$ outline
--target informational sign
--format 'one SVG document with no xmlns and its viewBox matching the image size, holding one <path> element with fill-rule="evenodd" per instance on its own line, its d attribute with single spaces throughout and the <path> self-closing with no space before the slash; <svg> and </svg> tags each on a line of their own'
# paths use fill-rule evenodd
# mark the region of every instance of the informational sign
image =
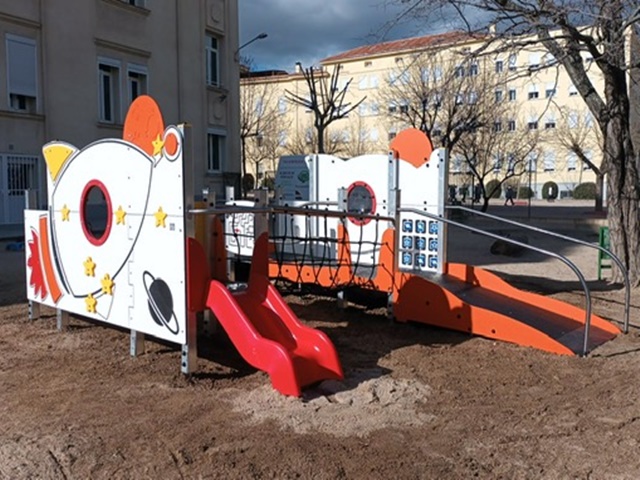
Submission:
<svg viewBox="0 0 640 480">
<path fill-rule="evenodd" d="M 282 201 L 308 201 L 310 193 L 309 184 L 310 174 L 306 156 L 298 155 L 296 156 L 285 156 L 281 157 L 279 162 L 275 180 L 275 187 L 280 193 Z"/>
</svg>

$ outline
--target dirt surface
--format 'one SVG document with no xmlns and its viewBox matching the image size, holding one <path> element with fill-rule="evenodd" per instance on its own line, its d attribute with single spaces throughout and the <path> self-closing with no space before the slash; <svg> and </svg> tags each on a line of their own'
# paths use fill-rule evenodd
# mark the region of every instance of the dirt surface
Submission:
<svg viewBox="0 0 640 480">
<path fill-rule="evenodd" d="M 352 306 L 342 311 L 331 298 L 287 295 L 286 299 L 305 322 L 326 332 L 337 348 L 346 376 L 345 382 L 326 382 L 305 392 L 303 399 L 283 397 L 271 389 L 267 375 L 246 365 L 222 332 L 199 341 L 199 372 L 188 379 L 179 374 L 180 352 L 175 346 L 147 340 L 145 355 L 130 358 L 128 332 L 74 319 L 65 331 L 57 332 L 54 311 L 45 311 L 41 319 L 29 322 L 24 294 L 24 253 L 6 252 L 0 243 L 0 479 L 39 478 L 265 478 L 373 478 L 636 479 L 640 477 L 640 374 L 640 334 L 636 327 L 583 358 L 557 356 L 526 348 L 414 324 L 395 324 L 385 318 L 383 309 Z M 489 255 L 490 240 L 450 232 L 452 259 L 479 264 L 501 273 L 513 283 L 583 306 L 584 296 L 570 270 L 557 261 L 547 261 L 540 254 L 526 253 L 517 259 Z M 569 248 L 532 236 L 529 240 L 564 253 L 584 269 L 594 296 L 594 312 L 619 324 L 623 317 L 622 291 L 595 280 L 595 253 L 583 247 Z M 632 292 L 632 324 L 640 324 L 640 292 Z M 593 240 L 593 233 L 583 233 L 584 239 Z"/>
</svg>

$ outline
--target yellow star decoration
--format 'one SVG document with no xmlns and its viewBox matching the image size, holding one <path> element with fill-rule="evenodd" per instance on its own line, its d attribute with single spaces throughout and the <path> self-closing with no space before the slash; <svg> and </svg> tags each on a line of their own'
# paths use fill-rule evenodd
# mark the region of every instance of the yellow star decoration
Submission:
<svg viewBox="0 0 640 480">
<path fill-rule="evenodd" d="M 97 300 L 94 298 L 92 294 L 89 294 L 85 299 L 85 301 L 87 312 L 92 313 L 96 313 Z"/>
<path fill-rule="evenodd" d="M 124 225 L 125 223 L 125 219 L 126 213 L 120 205 L 117 210 L 115 212 L 116 219 L 116 223 L 117 225 L 121 224 Z"/>
<path fill-rule="evenodd" d="M 109 274 L 105 274 L 101 282 L 102 289 L 102 293 L 108 295 L 113 295 L 113 288 L 115 284 L 114 283 Z"/>
<path fill-rule="evenodd" d="M 153 149 L 153 155 L 154 157 L 161 153 L 162 149 L 164 145 L 164 141 L 161 138 L 160 134 L 158 134 L 156 138 L 152 143 Z"/>
<path fill-rule="evenodd" d="M 154 215 L 156 220 L 155 226 L 164 228 L 166 227 L 165 222 L 167 215 L 160 206 L 158 210 Z"/>
<path fill-rule="evenodd" d="M 70 210 L 67 206 L 65 203 L 61 209 L 62 221 L 69 221 L 69 218 Z"/>
<path fill-rule="evenodd" d="M 85 269 L 85 275 L 88 276 L 94 277 L 95 275 L 95 271 L 96 265 L 93 261 L 91 257 L 87 257 L 87 258 L 83 263 L 83 265 Z"/>
</svg>

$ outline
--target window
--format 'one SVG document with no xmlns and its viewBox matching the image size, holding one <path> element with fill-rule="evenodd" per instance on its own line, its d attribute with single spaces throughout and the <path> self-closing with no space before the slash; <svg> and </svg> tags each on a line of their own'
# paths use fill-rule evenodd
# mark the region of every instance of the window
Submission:
<svg viewBox="0 0 640 480">
<path fill-rule="evenodd" d="M 534 130 L 538 129 L 538 122 L 537 118 L 530 118 L 527 124 L 528 129 L 530 130 Z"/>
<path fill-rule="evenodd" d="M 537 85 L 532 83 L 529 87 L 528 94 L 528 99 L 530 100 L 539 98 L 539 94 Z"/>
<path fill-rule="evenodd" d="M 549 82 L 551 83 L 547 83 L 545 90 L 545 98 L 551 98 L 555 96 L 556 90 L 556 84 L 553 82 Z"/>
<path fill-rule="evenodd" d="M 545 126 L 544 124 L 545 129 L 555 129 L 556 127 L 556 123 L 555 116 L 551 115 L 550 115 L 546 118 L 545 122 Z"/>
<path fill-rule="evenodd" d="M 544 163 L 544 170 L 545 172 L 554 171 L 555 169 L 555 152 L 551 151 L 546 151 L 548 152 L 545 152 L 543 161 Z"/>
<path fill-rule="evenodd" d="M 516 161 L 515 155 L 513 153 L 509 153 L 507 156 L 507 174 L 511 174 L 515 173 L 515 169 Z"/>
<path fill-rule="evenodd" d="M 502 73 L 504 68 L 503 61 L 501 60 L 496 60 L 495 63 L 495 73 Z"/>
<path fill-rule="evenodd" d="M 372 61 L 365 61 L 364 63 L 364 67 L 371 67 L 372 65 Z"/>
<path fill-rule="evenodd" d="M 573 111 L 570 111 L 568 117 L 568 124 L 569 128 L 573 129 L 578 128 L 579 120 L 579 116 L 577 112 Z"/>
<path fill-rule="evenodd" d="M 379 84 L 379 81 L 378 76 L 374 75 L 370 75 L 369 78 L 369 88 L 378 88 Z"/>
<path fill-rule="evenodd" d="M 464 103 L 464 95 L 460 93 L 457 93 L 455 97 L 455 103 L 456 105 L 460 105 Z"/>
<path fill-rule="evenodd" d="M 493 169 L 495 173 L 499 173 L 502 168 L 503 160 L 502 155 L 498 154 L 494 156 L 493 161 Z"/>
<path fill-rule="evenodd" d="M 366 102 L 362 102 L 358 107 L 358 114 L 361 116 L 366 116 L 368 112 L 368 106 Z"/>
<path fill-rule="evenodd" d="M 409 102 L 406 100 L 404 100 L 400 102 L 400 112 L 403 113 L 408 113 L 409 109 Z"/>
<path fill-rule="evenodd" d="M 530 70 L 536 69 L 540 67 L 540 54 L 538 53 L 532 53 L 530 54 L 529 55 L 529 69 L 532 69 Z"/>
<path fill-rule="evenodd" d="M 395 102 L 390 102 L 388 108 L 388 112 L 391 113 L 396 113 L 397 111 L 397 103 Z"/>
<path fill-rule="evenodd" d="M 388 81 L 391 86 L 395 85 L 396 79 L 397 81 L 397 76 L 396 72 L 391 71 L 388 75 Z"/>
<path fill-rule="evenodd" d="M 116 123 L 120 121 L 120 115 L 119 111 L 120 107 L 120 73 L 119 62 L 107 59 L 100 59 L 98 63 L 99 87 L 99 117 L 100 121 L 110 123 Z"/>
<path fill-rule="evenodd" d="M 207 171 L 213 173 L 222 172 L 224 165 L 226 132 L 219 130 L 211 130 L 207 135 Z"/>
<path fill-rule="evenodd" d="M 396 57 L 395 60 L 394 60 L 396 64 L 400 64 L 404 61 L 402 57 Z"/>
<path fill-rule="evenodd" d="M 389 141 L 394 139 L 396 137 L 397 133 L 396 129 L 395 127 L 391 127 L 388 133 L 388 139 Z"/>
<path fill-rule="evenodd" d="M 551 66 L 557 64 L 557 61 L 554 55 L 548 52 L 543 56 L 543 61 L 545 66 Z"/>
<path fill-rule="evenodd" d="M 502 130 L 502 122 L 500 121 L 495 121 L 493 125 L 493 128 L 494 132 L 501 132 Z"/>
<path fill-rule="evenodd" d="M 577 96 L 578 92 L 577 89 L 573 83 L 569 86 L 569 96 Z"/>
<path fill-rule="evenodd" d="M 369 140 L 373 142 L 378 141 L 379 137 L 379 134 L 377 129 L 376 128 L 372 128 L 369 132 Z"/>
<path fill-rule="evenodd" d="M 148 93 L 148 76 L 146 66 L 129 65 L 127 75 L 128 95 L 129 103 L 132 103 L 137 97 Z"/>
<path fill-rule="evenodd" d="M 591 113 L 590 112 L 586 112 L 584 116 L 584 121 L 586 129 L 587 128 L 592 128 L 593 126 L 593 117 Z"/>
<path fill-rule="evenodd" d="M 430 79 L 430 72 L 428 68 L 426 67 L 422 67 L 420 71 L 420 74 L 422 83 L 428 83 Z"/>
<path fill-rule="evenodd" d="M 476 104 L 478 99 L 478 95 L 477 92 L 473 91 L 468 93 L 468 103 L 471 104 Z"/>
<path fill-rule="evenodd" d="M 436 81 L 440 81 L 442 79 L 443 75 L 442 67 L 440 66 L 436 66 L 434 70 L 434 78 Z"/>
<path fill-rule="evenodd" d="M 370 106 L 370 114 L 375 116 L 379 114 L 379 107 L 378 103 L 374 102 L 371 102 L 369 108 Z"/>
<path fill-rule="evenodd" d="M 403 71 L 399 76 L 400 83 L 403 85 L 407 85 L 409 84 L 411 80 L 411 76 L 409 72 L 407 71 Z"/>
<path fill-rule="evenodd" d="M 574 171 L 577 169 L 577 165 L 578 159 L 577 161 L 577 156 L 574 152 L 570 152 L 568 155 L 567 160 L 567 167 L 568 171 Z"/>
<path fill-rule="evenodd" d="M 278 133 L 278 146 L 283 147 L 285 147 L 287 144 L 287 132 L 283 130 Z"/>
<path fill-rule="evenodd" d="M 509 71 L 515 71 L 517 68 L 517 55 L 515 54 L 510 54 L 508 59 L 509 67 Z"/>
<path fill-rule="evenodd" d="M 7 83 L 9 100 L 11 109 L 31 113 L 35 113 L 36 109 L 37 95 L 37 78 L 36 45 L 35 40 L 27 38 L 11 35 L 7 35 L 6 40 L 7 62 Z"/>
<path fill-rule="evenodd" d="M 285 97 L 280 97 L 278 100 L 278 110 L 280 114 L 283 114 L 287 112 L 287 101 Z"/>
<path fill-rule="evenodd" d="M 495 102 L 498 103 L 502 102 L 503 98 L 503 91 L 501 90 L 495 90 L 494 94 L 495 98 Z"/>
<path fill-rule="evenodd" d="M 359 79 L 358 86 L 360 90 L 362 90 L 368 88 L 368 78 L 367 76 L 363 76 Z"/>
<path fill-rule="evenodd" d="M 514 120 L 509 120 L 508 123 L 508 131 L 510 131 L 511 132 L 516 130 L 516 121 Z"/>
<path fill-rule="evenodd" d="M 442 104 L 442 94 L 438 92 L 436 92 L 434 96 L 433 105 L 435 107 L 440 107 Z"/>
<path fill-rule="evenodd" d="M 208 86 L 220 86 L 219 58 L 218 39 L 208 34 L 206 37 L 205 49 L 206 57 L 206 81 Z"/>
<path fill-rule="evenodd" d="M 478 76 L 479 72 L 479 67 L 477 63 L 472 63 L 469 68 L 469 76 L 471 77 Z"/>
<path fill-rule="evenodd" d="M 464 67 L 460 65 L 459 65 L 455 67 L 455 69 L 454 74 L 455 78 L 460 78 L 464 77 L 465 71 Z"/>
<path fill-rule="evenodd" d="M 134 6 L 140 7 L 144 7 L 145 5 L 145 0 L 120 0 L 124 3 Z"/>
<path fill-rule="evenodd" d="M 517 94 L 516 89 L 511 88 L 508 92 L 508 97 L 509 101 L 515 101 L 517 97 Z"/>
<path fill-rule="evenodd" d="M 314 143 L 313 142 L 314 133 L 313 128 L 309 127 L 305 130 L 305 143 L 308 144 Z"/>
</svg>

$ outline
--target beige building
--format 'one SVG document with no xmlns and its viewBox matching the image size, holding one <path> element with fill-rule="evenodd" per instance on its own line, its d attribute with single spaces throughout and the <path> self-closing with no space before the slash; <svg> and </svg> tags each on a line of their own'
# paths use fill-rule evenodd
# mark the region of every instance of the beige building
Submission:
<svg viewBox="0 0 640 480">
<path fill-rule="evenodd" d="M 37 189 L 39 202 L 46 201 L 44 168 L 40 147 L 49 140 L 60 139 L 80 147 L 100 138 L 121 136 L 125 116 L 129 105 L 139 94 L 150 94 L 158 101 L 166 123 L 188 123 L 190 127 L 192 160 L 197 194 L 205 187 L 223 197 L 225 185 L 239 185 L 239 69 L 236 54 L 238 47 L 238 0 L 19 0 L 0 0 L 0 36 L 4 45 L 0 49 L 0 129 L 0 224 L 22 223 L 23 189 Z"/>
<path fill-rule="evenodd" d="M 557 183 L 559 198 L 570 196 L 577 185 L 595 180 L 595 174 L 570 147 L 578 144 L 582 154 L 597 166 L 601 164 L 601 154 L 596 126 L 582 99 L 563 68 L 540 46 L 532 45 L 520 50 L 476 57 L 469 55 L 481 45 L 482 40 L 460 32 L 405 39 L 360 47 L 325 58 L 319 64 L 327 72 L 340 67 L 340 89 L 351 79 L 345 99 L 353 104 L 364 98 L 362 104 L 345 119 L 336 121 L 330 129 L 328 150 L 346 158 L 364 153 L 385 152 L 388 144 L 398 131 L 412 124 L 430 131 L 433 142 L 439 145 L 441 134 L 448 128 L 476 128 L 468 123 L 474 111 L 484 110 L 485 122 L 491 122 L 494 135 L 488 134 L 476 141 L 493 147 L 487 154 L 485 183 L 494 178 L 503 178 L 512 168 L 525 172 L 510 182 L 531 187 L 536 197 L 541 197 L 543 184 L 550 181 Z M 307 92 L 301 74 L 280 72 L 266 76 L 255 75 L 241 80 L 241 90 L 271 91 L 268 96 L 278 119 L 277 148 L 274 153 L 306 153 L 314 150 L 312 122 L 314 116 L 302 107 L 287 101 L 285 91 Z M 479 145 L 456 145 L 451 150 L 450 182 L 460 186 L 473 184 L 468 165 L 469 152 Z M 583 58 L 597 89 L 603 88 L 597 67 L 590 68 L 593 59 L 585 54 Z M 275 170 L 275 156 L 260 162 L 263 173 Z M 256 134 L 262 144 L 268 144 L 265 134 Z M 261 102 L 259 112 L 269 112 Z M 630 48 L 638 41 L 634 35 Z"/>
</svg>

